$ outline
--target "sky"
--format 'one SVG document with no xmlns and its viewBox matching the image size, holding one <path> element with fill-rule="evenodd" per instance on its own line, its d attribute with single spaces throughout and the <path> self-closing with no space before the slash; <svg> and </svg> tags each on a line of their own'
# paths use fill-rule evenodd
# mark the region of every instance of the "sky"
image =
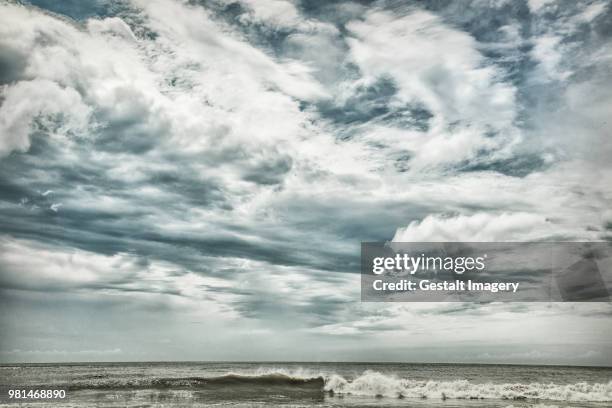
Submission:
<svg viewBox="0 0 612 408">
<path fill-rule="evenodd" d="M 612 365 L 612 306 L 608 303 L 361 303 L 360 298 L 359 251 L 361 241 L 603 241 L 612 239 L 612 141 L 608 124 L 612 105 L 612 5 L 607 1 L 505 0 L 425 1 L 171 0 L 61 1 L 39 0 L 30 2 L 0 1 L 0 362 L 202 360 L 275 361 L 404 361 Z"/>
</svg>

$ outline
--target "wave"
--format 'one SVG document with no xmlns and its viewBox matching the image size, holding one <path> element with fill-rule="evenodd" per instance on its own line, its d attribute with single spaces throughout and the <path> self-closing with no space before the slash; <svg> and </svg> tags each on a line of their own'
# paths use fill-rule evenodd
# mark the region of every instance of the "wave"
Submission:
<svg viewBox="0 0 612 408">
<path fill-rule="evenodd" d="M 108 378 L 98 381 L 89 381 L 67 385 L 71 389 L 199 389 L 203 390 L 234 389 L 240 393 L 255 393 L 281 389 L 291 392 L 326 394 L 333 396 L 350 395 L 355 396 L 417 399 L 485 399 L 508 400 L 536 400 L 586 402 L 612 402 L 612 381 L 605 383 L 594 383 L 580 382 L 571 384 L 537 383 L 473 383 L 466 380 L 442 381 L 431 380 L 423 381 L 408 379 L 373 371 L 366 371 L 351 380 L 337 374 L 318 374 L 302 372 L 298 374 L 282 372 L 259 372 L 252 374 L 229 373 L 224 375 L 212 377 L 130 378 Z"/>
<path fill-rule="evenodd" d="M 407 379 L 372 371 L 366 371 L 360 376 L 352 380 L 348 380 L 339 375 L 333 375 L 325 380 L 324 390 L 332 394 L 401 398 L 440 399 L 490 399 L 513 400 L 535 400 L 599 402 L 607 402 L 612 401 L 612 381 L 606 384 L 602 383 L 595 383 L 591 384 L 584 382 L 562 385 L 557 384 L 531 383 L 527 384 L 513 383 L 498 384 L 494 383 L 472 383 L 466 380 L 444 381 L 421 381 Z"/>
<path fill-rule="evenodd" d="M 108 378 L 96 381 L 75 382 L 68 385 L 68 388 L 73 390 L 84 389 L 107 389 L 170 388 L 207 388 L 241 386 L 249 386 L 254 387 L 263 386 L 276 387 L 274 386 L 286 387 L 303 387 L 321 390 L 324 388 L 324 379 L 321 377 L 315 377 L 311 378 L 290 376 L 282 373 L 273 373 L 261 375 L 246 375 L 230 373 L 225 375 L 214 377 L 180 377 L 158 378 L 132 378 L 114 379 Z"/>
</svg>

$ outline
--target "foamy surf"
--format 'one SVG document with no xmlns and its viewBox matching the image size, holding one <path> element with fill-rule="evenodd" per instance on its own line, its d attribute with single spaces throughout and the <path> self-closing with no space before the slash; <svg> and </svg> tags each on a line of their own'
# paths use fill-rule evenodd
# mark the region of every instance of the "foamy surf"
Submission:
<svg viewBox="0 0 612 408">
<path fill-rule="evenodd" d="M 384 374 L 373 371 L 367 371 L 350 381 L 339 375 L 332 375 L 325 379 L 324 390 L 332 394 L 378 397 L 402 398 L 437 399 L 490 399 L 513 400 L 538 400 L 584 402 L 612 402 L 612 382 L 591 384 L 584 382 L 566 385 L 535 383 L 524 384 L 516 383 L 497 384 L 493 383 L 472 383 L 466 380 L 446 381 L 417 381 Z"/>
</svg>

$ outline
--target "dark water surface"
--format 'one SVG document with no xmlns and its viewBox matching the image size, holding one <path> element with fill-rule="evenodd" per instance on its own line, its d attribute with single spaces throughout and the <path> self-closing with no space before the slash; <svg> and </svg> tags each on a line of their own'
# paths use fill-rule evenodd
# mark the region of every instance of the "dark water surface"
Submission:
<svg viewBox="0 0 612 408">
<path fill-rule="evenodd" d="M 19 388 L 32 387 L 65 389 L 68 397 L 61 401 L 23 401 L 19 404 L 7 402 L 5 397 L 0 406 L 105 407 L 188 407 L 192 406 L 247 407 L 273 406 L 296 407 L 521 407 L 551 408 L 556 407 L 612 407 L 612 368 L 486 365 L 428 364 L 319 363 L 181 363 L 108 363 L 86 364 L 17 364 L 0 366 L 0 386 Z"/>
</svg>

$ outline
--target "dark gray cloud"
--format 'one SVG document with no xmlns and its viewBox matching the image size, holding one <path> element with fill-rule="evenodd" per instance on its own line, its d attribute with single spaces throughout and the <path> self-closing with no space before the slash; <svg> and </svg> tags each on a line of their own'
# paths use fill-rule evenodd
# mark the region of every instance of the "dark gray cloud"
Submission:
<svg viewBox="0 0 612 408">
<path fill-rule="evenodd" d="M 0 84 L 8 84 L 21 78 L 26 65 L 26 60 L 22 54 L 18 51 L 5 44 L 0 44 Z"/>
</svg>

